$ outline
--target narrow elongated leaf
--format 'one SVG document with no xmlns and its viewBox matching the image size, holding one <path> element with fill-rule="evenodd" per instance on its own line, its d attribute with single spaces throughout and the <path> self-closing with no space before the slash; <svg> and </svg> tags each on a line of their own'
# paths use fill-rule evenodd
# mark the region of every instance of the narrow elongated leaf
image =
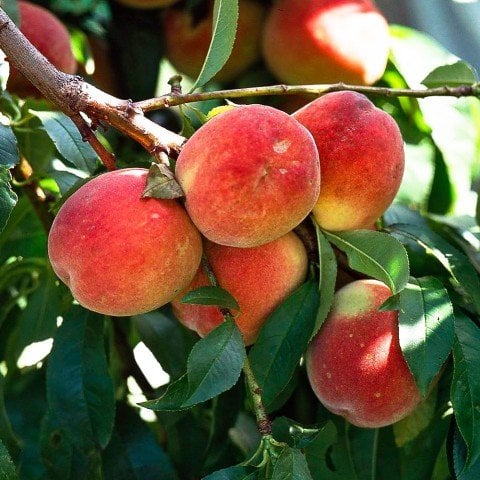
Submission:
<svg viewBox="0 0 480 480">
<path fill-rule="evenodd" d="M 238 15 L 238 0 L 215 0 L 214 6 L 211 43 L 203 65 L 198 77 L 193 86 L 191 91 L 202 86 L 214 77 L 214 75 L 220 71 L 228 59 L 232 51 L 237 27 Z"/>
<path fill-rule="evenodd" d="M 480 460 L 478 460 L 465 469 L 468 454 L 468 450 L 456 424 L 453 429 L 452 437 L 453 437 L 451 449 L 452 462 L 453 469 L 457 479 L 460 480 L 478 480 L 480 477 Z"/>
<path fill-rule="evenodd" d="M 480 280 L 474 268 L 471 264 L 466 256 L 437 234 L 426 228 L 417 225 L 395 224 L 389 228 L 395 235 L 415 240 L 427 253 L 434 256 L 443 266 L 462 290 L 466 292 L 476 310 L 480 313 Z"/>
<path fill-rule="evenodd" d="M 18 199 L 17 195 L 13 191 L 10 185 L 11 177 L 10 171 L 0 166 L 0 233 L 2 232 Z"/>
<path fill-rule="evenodd" d="M 444 86 L 449 86 L 454 87 L 472 84 L 478 81 L 476 74 L 472 67 L 467 63 L 462 61 L 458 61 L 452 64 L 444 65 L 436 68 L 427 75 L 421 83 L 428 88 L 432 88 Z"/>
<path fill-rule="evenodd" d="M 393 295 L 402 290 L 408 282 L 409 272 L 408 256 L 402 244 L 390 235 L 380 232 L 365 230 L 347 232 L 324 232 L 327 239 L 346 254 L 351 268 L 383 282 L 391 288 Z"/>
<path fill-rule="evenodd" d="M 47 367 L 47 397 L 50 410 L 57 414 L 59 423 L 72 437 L 80 448 L 93 448 L 97 445 L 104 447 L 108 444 L 113 427 L 115 411 L 113 384 L 109 373 L 106 359 L 103 335 L 104 322 L 102 316 L 74 305 L 66 314 L 62 325 L 57 331 Z"/>
<path fill-rule="evenodd" d="M 18 440 L 14 432 L 9 418 L 6 410 L 4 398 L 4 379 L 2 374 L 0 372 L 0 441 L 4 443 L 13 456 L 16 456 L 19 452 L 20 448 Z"/>
<path fill-rule="evenodd" d="M 238 381 L 246 354 L 242 337 L 233 320 L 229 319 L 223 323 L 198 342 L 194 346 L 189 356 L 187 364 L 187 372 L 176 381 L 170 384 L 165 394 L 158 399 L 142 403 L 144 407 L 154 410 L 177 410 L 189 408 L 210 399 L 231 388 Z"/>
<path fill-rule="evenodd" d="M 399 337 L 401 348 L 420 391 L 424 397 L 428 393 L 430 385 L 450 353 L 454 338 L 454 321 L 453 308 L 446 290 L 440 281 L 431 276 L 417 279 L 411 278 L 409 284 L 399 295 Z"/>
<path fill-rule="evenodd" d="M 300 287 L 279 306 L 269 318 L 260 331 L 259 336 L 249 354 L 250 363 L 256 379 L 262 389 L 262 399 L 268 410 L 284 390 L 288 384 L 310 339 L 314 328 L 319 298 L 318 288 L 315 281 L 311 280 Z"/>
<path fill-rule="evenodd" d="M 15 467 L 12 461 L 4 444 L 0 440 L 0 480 L 15 480 L 18 478 L 15 469 Z"/>
<path fill-rule="evenodd" d="M 70 118 L 61 112 L 41 111 L 33 111 L 32 109 L 31 113 L 40 119 L 47 133 L 55 145 L 59 153 L 69 162 L 79 169 L 85 172 L 93 173 L 98 163 L 97 155 L 89 143 L 83 141 L 77 128 Z"/>
<path fill-rule="evenodd" d="M 337 271 L 337 261 L 333 249 L 319 228 L 316 224 L 316 230 L 320 264 L 319 267 L 319 288 L 320 294 L 319 305 L 312 337 L 317 333 L 327 316 L 333 301 Z"/>
<path fill-rule="evenodd" d="M 143 421 L 139 418 L 138 414 L 128 407 L 118 405 L 117 410 L 117 420 L 113 436 L 103 455 L 103 468 L 104 478 L 119 480 L 178 480 L 178 476 L 173 468 L 170 460 L 157 442 L 153 433 Z"/>
<path fill-rule="evenodd" d="M 11 168 L 15 166 L 19 161 L 19 155 L 16 138 L 10 126 L 5 125 L 0 122 L 0 166 L 7 168 Z"/>
<path fill-rule="evenodd" d="M 468 452 L 465 468 L 468 468 L 480 459 L 480 423 L 480 368 L 480 329 L 472 321 L 461 313 L 456 310 L 455 329 L 455 339 L 453 352 L 454 364 L 454 371 L 451 389 L 451 399 L 458 427 L 467 446 Z"/>
<path fill-rule="evenodd" d="M 182 297 L 181 301 L 182 303 L 203 305 L 213 305 L 234 310 L 240 310 L 238 303 L 234 297 L 229 292 L 222 288 L 217 286 L 202 286 L 191 291 Z"/>
<path fill-rule="evenodd" d="M 286 446 L 281 452 L 274 466 L 271 480 L 313 480 L 309 470 L 305 456 L 300 450 Z"/>
</svg>

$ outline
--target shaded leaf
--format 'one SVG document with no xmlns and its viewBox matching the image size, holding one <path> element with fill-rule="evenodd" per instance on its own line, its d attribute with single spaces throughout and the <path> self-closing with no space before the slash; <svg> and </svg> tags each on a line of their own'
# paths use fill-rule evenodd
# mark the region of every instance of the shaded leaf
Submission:
<svg viewBox="0 0 480 480">
<path fill-rule="evenodd" d="M 32 114 L 39 118 L 48 135 L 54 143 L 59 153 L 69 162 L 79 169 L 85 172 L 93 173 L 97 166 L 98 162 L 97 155 L 89 143 L 83 141 L 78 129 L 69 117 L 62 113 L 57 111 L 38 111 L 30 110 Z"/>
<path fill-rule="evenodd" d="M 275 440 L 286 443 L 291 446 L 297 448 L 302 449 L 307 447 L 314 442 L 319 433 L 325 428 L 325 424 L 321 426 L 305 427 L 291 419 L 286 417 L 278 417 L 274 419 L 272 426 L 272 430 Z"/>
<path fill-rule="evenodd" d="M 294 372 L 298 365 L 311 337 L 315 322 L 319 298 L 318 288 L 315 281 L 311 280 L 307 282 L 299 288 L 282 303 L 267 320 L 261 329 L 257 340 L 250 351 L 249 358 L 254 375 L 262 390 L 262 397 L 267 410 L 272 407 L 275 402 L 287 386 L 292 377 Z"/>
<path fill-rule="evenodd" d="M 394 295 L 403 289 L 407 283 L 409 278 L 409 270 L 408 257 L 404 247 L 400 242 L 391 236 L 381 232 L 366 230 L 357 230 L 359 231 L 341 232 L 330 232 L 324 231 L 325 237 L 346 254 L 351 268 L 385 283 L 391 290 Z"/>
<path fill-rule="evenodd" d="M 103 454 L 103 473 L 105 478 L 119 480 L 176 480 L 178 477 L 168 457 L 157 442 L 153 433 L 139 417 L 137 412 L 124 405 L 117 405 L 117 417 L 115 429 L 110 442 Z"/>
<path fill-rule="evenodd" d="M 203 477 L 203 480 L 252 480 L 257 478 L 256 469 L 252 467 L 238 465 L 226 468 Z"/>
<path fill-rule="evenodd" d="M 201 70 L 191 90 L 192 91 L 204 85 L 218 73 L 227 61 L 232 51 L 237 27 L 238 15 L 238 0 L 215 0 L 213 13 L 212 36 L 207 55 Z"/>
<path fill-rule="evenodd" d="M 229 319 L 221 324 L 205 337 L 195 344 L 189 356 L 187 364 L 187 372 L 176 381 L 169 385 L 165 394 L 158 399 L 142 403 L 143 407 L 155 410 L 177 410 L 189 408 L 212 398 L 229 389 L 238 381 L 245 357 L 245 349 L 242 337 L 233 320 Z"/>
<path fill-rule="evenodd" d="M 469 297 L 475 309 L 480 313 L 480 280 L 475 269 L 471 264 L 466 256 L 437 234 L 427 228 L 415 225 L 399 224 L 394 224 L 389 229 L 393 234 L 411 239 L 415 241 L 429 254 L 436 258 L 451 276 L 454 281 Z"/>
<path fill-rule="evenodd" d="M 312 337 L 317 333 L 327 316 L 332 304 L 334 295 L 337 272 L 337 261 L 333 250 L 329 243 L 325 238 L 317 224 L 315 224 L 317 237 L 320 264 L 319 267 L 319 290 L 320 294 L 319 305 Z"/>
<path fill-rule="evenodd" d="M 19 153 L 16 138 L 12 130 L 9 126 L 2 124 L 0 120 L 0 167 L 10 168 L 14 167 L 19 161 Z"/>
<path fill-rule="evenodd" d="M 270 480 L 313 480 L 309 470 L 305 456 L 300 450 L 286 446 L 284 447 L 275 463 L 272 475 Z"/>
<path fill-rule="evenodd" d="M 480 328 L 467 317 L 456 310 L 455 315 L 455 339 L 453 351 L 454 367 L 453 381 L 451 387 L 451 399 L 458 427 L 467 446 L 468 452 L 464 468 L 469 468 L 480 459 L 480 438 L 478 434 L 480 427 L 480 370 L 478 366 L 480 362 Z"/>
<path fill-rule="evenodd" d="M 221 308 L 225 308 L 235 310 L 240 310 L 238 303 L 234 297 L 229 292 L 222 288 L 217 286 L 202 286 L 190 291 L 182 297 L 181 302 L 186 304 L 209 305 L 219 306 Z"/>
<path fill-rule="evenodd" d="M 4 444 L 0 440 L 0 480 L 14 480 L 18 478 L 15 469 L 15 467 L 12 461 Z"/>
<path fill-rule="evenodd" d="M 142 194 L 143 198 L 173 199 L 183 197 L 184 193 L 174 176 L 167 166 L 161 164 L 153 163 L 149 169 L 146 182 L 146 186 Z"/>
<path fill-rule="evenodd" d="M 399 337 L 401 348 L 418 387 L 422 395 L 426 396 L 433 380 L 450 353 L 454 338 L 454 321 L 453 308 L 448 293 L 440 281 L 433 277 L 425 277 L 417 279 L 411 278 L 409 283 L 399 295 Z"/>
<path fill-rule="evenodd" d="M 451 445 L 451 461 L 453 470 L 456 476 L 455 478 L 459 480 L 478 480 L 480 477 L 480 460 L 478 460 L 468 467 L 466 465 L 468 453 L 467 447 L 456 424 L 454 424 L 452 429 L 453 429 Z"/>
<path fill-rule="evenodd" d="M 478 81 L 476 74 L 472 67 L 467 63 L 463 61 L 458 61 L 452 64 L 444 65 L 436 68 L 427 75 L 421 83 L 428 88 L 434 88 L 444 86 L 457 87 L 457 86 L 473 84 Z"/>
</svg>

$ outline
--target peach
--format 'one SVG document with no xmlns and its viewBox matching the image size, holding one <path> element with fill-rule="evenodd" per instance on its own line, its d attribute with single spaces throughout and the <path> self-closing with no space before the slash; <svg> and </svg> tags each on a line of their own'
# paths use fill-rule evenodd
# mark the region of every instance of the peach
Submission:
<svg viewBox="0 0 480 480">
<path fill-rule="evenodd" d="M 48 239 L 48 253 L 53 269 L 60 279 L 69 286 L 75 299 L 86 308 L 103 314 L 119 316 L 134 315 L 150 311 L 169 302 L 190 283 L 198 268 L 202 253 L 201 237 L 181 205 L 174 200 L 142 199 L 141 195 L 145 185 L 147 170 L 140 168 L 129 168 L 102 174 L 82 186 L 65 201 L 54 220 Z"/>
<path fill-rule="evenodd" d="M 334 413 L 343 416 L 351 423 L 360 427 L 377 428 L 391 424 L 410 414 L 420 402 L 422 398 L 400 348 L 398 333 L 398 311 L 379 311 L 378 309 L 391 294 L 390 289 L 384 284 L 375 280 L 358 280 L 343 287 L 335 295 L 332 308 L 325 322 L 310 344 L 306 354 L 306 364 L 309 381 L 314 392 L 324 406 Z"/>
<path fill-rule="evenodd" d="M 71 49 L 70 38 L 68 31 L 61 21 L 47 9 L 29 2 L 20 0 L 18 3 L 20 23 L 20 30 L 31 43 L 58 69 L 69 74 L 74 74 L 77 69 L 77 63 L 74 57 Z M 41 97 L 40 93 L 15 67 L 11 67 L 10 74 L 7 85 L 9 91 L 25 97 L 28 96 Z"/>
<path fill-rule="evenodd" d="M 291 116 L 274 108 L 262 105 L 247 105 L 217 115 L 200 128 L 187 142 L 180 153 L 176 166 L 176 176 L 186 195 L 186 208 L 196 226 L 211 241 L 224 245 L 240 247 L 253 247 L 275 240 L 297 226 L 310 212 L 318 197 L 320 186 L 320 169 L 317 149 L 310 133 Z"/>
<path fill-rule="evenodd" d="M 265 23 L 263 39 L 263 54 L 267 65 L 273 74 L 281 81 L 292 84 L 307 84 L 343 82 L 357 84 L 372 84 L 382 76 L 386 67 L 390 45 L 388 23 L 371 0 L 278 0 L 272 7 Z"/>
<path fill-rule="evenodd" d="M 179 72 L 193 78 L 198 76 L 208 51 L 211 38 L 213 14 L 213 1 L 207 3 L 209 12 L 198 20 L 189 12 L 185 10 L 171 9 L 166 12 L 163 21 L 163 29 L 165 41 L 165 56 Z M 256 62 L 261 56 L 260 50 L 261 34 L 265 9 L 258 3 L 248 0 L 240 0 L 239 5 L 239 16 L 236 37 L 231 55 L 225 65 L 216 75 L 214 79 L 219 82 L 230 82 Z"/>
<path fill-rule="evenodd" d="M 404 169 L 404 153 L 403 140 L 398 126 L 393 118 L 381 109 L 376 108 L 370 100 L 362 94 L 347 91 L 327 94 L 315 100 L 293 114 L 293 117 L 306 127 L 312 134 L 315 140 L 321 161 L 322 188 L 318 201 L 313 210 L 314 216 L 319 225 L 328 230 L 371 229 L 375 222 L 385 211 L 392 202 L 400 186 Z"/>
<path fill-rule="evenodd" d="M 117 2 L 130 7 L 140 9 L 151 9 L 165 7 L 172 5 L 180 0 L 116 0 Z"/>
<path fill-rule="evenodd" d="M 290 232 L 274 241 L 258 247 L 248 248 L 227 247 L 206 241 L 205 253 L 219 284 L 235 297 L 240 307 L 240 313 L 235 319 L 247 346 L 254 343 L 264 322 L 277 306 L 305 280 L 308 268 L 307 254 L 304 245 L 296 234 Z M 180 322 L 203 337 L 224 320 L 218 307 L 186 304 L 180 303 L 185 291 L 172 302 L 173 310 Z M 187 291 L 210 284 L 207 276 L 201 266 Z"/>
</svg>

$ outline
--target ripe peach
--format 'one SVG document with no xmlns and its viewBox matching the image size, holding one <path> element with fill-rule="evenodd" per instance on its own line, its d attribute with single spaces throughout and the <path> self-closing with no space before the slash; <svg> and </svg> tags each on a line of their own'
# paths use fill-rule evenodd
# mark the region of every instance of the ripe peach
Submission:
<svg viewBox="0 0 480 480">
<path fill-rule="evenodd" d="M 56 216 L 48 238 L 48 252 L 53 269 L 62 281 L 68 285 L 77 301 L 90 310 L 109 315 L 122 316 L 144 313 L 167 303 L 189 284 L 197 271 L 202 253 L 201 238 L 182 206 L 174 200 L 142 199 L 141 195 L 145 184 L 147 170 L 140 168 L 129 168 L 102 174 L 85 184 L 66 200 Z"/>
<path fill-rule="evenodd" d="M 293 114 L 293 117 L 306 127 L 312 134 L 316 143 L 321 161 L 322 189 L 317 203 L 313 211 L 316 220 L 321 227 L 330 230 L 371 229 L 376 220 L 380 217 L 392 202 L 400 186 L 404 169 L 404 155 L 403 140 L 399 129 L 394 119 L 384 111 L 375 107 L 366 96 L 358 93 L 345 91 L 327 94 L 317 99 Z"/>
<path fill-rule="evenodd" d="M 213 12 L 213 1 L 207 3 L 209 9 L 207 14 L 197 21 L 191 13 L 184 10 L 172 9 L 166 12 L 163 21 L 163 29 L 165 41 L 165 53 L 167 58 L 178 71 L 193 78 L 199 74 L 208 50 L 211 39 Z M 228 82 L 233 80 L 257 61 L 261 56 L 260 51 L 261 33 L 263 25 L 264 9 L 260 4 L 249 0 L 240 0 L 239 5 L 239 16 L 236 37 L 231 55 L 224 67 L 217 73 L 214 79 L 220 82 Z"/>
<path fill-rule="evenodd" d="M 180 0 L 117 0 L 117 2 L 130 7 L 141 9 L 151 9 L 165 7 L 172 5 Z"/>
<path fill-rule="evenodd" d="M 69 74 L 74 74 L 77 69 L 77 63 L 72 52 L 70 42 L 70 37 L 68 31 L 61 21 L 53 14 L 45 8 L 31 3 L 27 1 L 20 0 L 18 3 L 20 23 L 20 30 L 31 43 L 58 69 Z M 9 91 L 25 97 L 28 96 L 41 97 L 40 93 L 15 67 L 11 67 L 10 74 L 7 85 Z"/>
<path fill-rule="evenodd" d="M 306 352 L 306 364 L 309 381 L 313 390 L 323 405 L 334 413 L 344 416 L 349 422 L 360 427 L 373 428 L 385 426 L 395 422 L 411 413 L 422 399 L 421 395 L 401 351 L 398 335 L 398 312 L 394 311 L 379 312 L 378 308 L 392 293 L 385 284 L 375 280 L 358 280 L 345 286 L 335 294 L 333 305 L 328 317 Z"/>
<path fill-rule="evenodd" d="M 254 343 L 264 322 L 277 306 L 305 280 L 308 267 L 307 253 L 303 244 L 296 234 L 290 232 L 274 241 L 258 247 L 248 248 L 238 248 L 219 245 L 206 241 L 205 252 L 220 286 L 227 290 L 236 298 L 241 310 L 235 321 L 243 335 L 246 346 Z M 175 313 L 180 322 L 203 337 L 223 321 L 222 315 L 217 307 L 186 304 L 180 303 L 185 291 L 172 302 Z M 201 266 L 187 291 L 209 284 L 208 279 Z"/>
<path fill-rule="evenodd" d="M 228 246 L 251 247 L 270 242 L 296 227 L 310 212 L 318 197 L 320 185 L 320 169 L 317 149 L 309 132 L 288 114 L 264 105 L 250 105 L 239 107 L 216 116 L 200 128 L 187 142 L 180 153 L 176 167 L 176 175 L 186 195 L 186 207 L 194 223 L 205 236 L 213 242 Z"/>
<path fill-rule="evenodd" d="M 272 7 L 266 20 L 263 38 L 263 54 L 268 67 L 279 80 L 292 84 L 307 84 L 343 82 L 357 84 L 372 84 L 383 75 L 388 59 L 390 41 L 388 23 L 371 0 L 279 0 Z"/>
</svg>

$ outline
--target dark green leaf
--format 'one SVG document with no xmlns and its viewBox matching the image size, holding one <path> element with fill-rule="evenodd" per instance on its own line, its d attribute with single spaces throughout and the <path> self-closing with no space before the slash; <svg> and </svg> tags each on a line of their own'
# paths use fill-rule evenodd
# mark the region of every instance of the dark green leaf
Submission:
<svg viewBox="0 0 480 480">
<path fill-rule="evenodd" d="M 113 427 L 115 411 L 113 384 L 109 373 L 105 354 L 103 317 L 77 306 L 72 306 L 63 319 L 63 323 L 56 333 L 47 368 L 47 396 L 49 407 L 58 417 L 57 421 L 61 427 L 71 434 L 72 438 L 80 448 L 94 448 L 98 445 L 104 447 L 108 444 Z"/>
<path fill-rule="evenodd" d="M 47 111 L 35 111 L 31 110 L 31 113 L 40 119 L 47 133 L 55 145 L 58 151 L 67 161 L 71 163 L 77 168 L 85 172 L 92 173 L 96 169 L 98 162 L 97 155 L 89 143 L 83 141 L 77 128 L 70 118 L 61 112 Z"/>
<path fill-rule="evenodd" d="M 468 451 L 467 447 L 460 433 L 456 424 L 454 424 L 452 436 L 453 438 L 451 447 L 452 451 L 451 453 L 452 461 L 451 461 L 454 472 L 456 476 L 455 478 L 459 480 L 478 480 L 480 477 L 480 460 L 478 460 L 470 466 L 466 468 L 466 466 Z"/>
<path fill-rule="evenodd" d="M 312 335 L 315 322 L 319 299 L 319 294 L 316 282 L 311 280 L 300 287 L 279 306 L 268 319 L 260 331 L 259 336 L 249 354 L 250 363 L 256 379 L 262 389 L 262 398 L 267 409 L 273 405 L 275 401 L 281 394 L 288 384 Z"/>
<path fill-rule="evenodd" d="M 286 446 L 285 446 L 276 461 L 272 472 L 271 480 L 313 480 L 309 470 L 305 456 L 300 450 Z"/>
<path fill-rule="evenodd" d="M 318 244 L 320 268 L 319 269 L 319 288 L 320 294 L 319 307 L 317 313 L 314 330 L 312 336 L 313 336 L 317 333 L 327 316 L 333 301 L 337 272 L 337 261 L 333 250 L 328 241 L 326 240 L 319 227 L 315 223 Z"/>
<path fill-rule="evenodd" d="M 480 426 L 480 368 L 480 330 L 478 326 L 460 312 L 455 311 L 455 339 L 453 351 L 454 365 L 454 373 L 451 388 L 451 399 L 458 427 L 467 445 L 468 453 L 465 468 L 472 466 L 480 457 L 480 437 L 478 433 Z"/>
<path fill-rule="evenodd" d="M 245 479 L 252 480 L 258 477 L 256 475 L 255 469 L 251 467 L 238 465 L 226 468 L 206 476 L 201 480 L 247 480 Z"/>
<path fill-rule="evenodd" d="M 1 6 L 1 8 L 3 8 L 7 14 L 13 21 L 18 27 L 19 23 L 19 14 L 18 9 L 17 0 L 3 0 Z"/>
<path fill-rule="evenodd" d="M 208 82 L 215 74 L 219 72 L 228 59 L 232 51 L 236 33 L 238 17 L 238 0 L 215 0 L 213 13 L 212 36 L 208 52 L 201 70 L 197 79 L 192 87 L 192 91 Z"/>
<path fill-rule="evenodd" d="M 19 453 L 20 447 L 19 442 L 12 428 L 12 426 L 6 410 L 4 399 L 4 379 L 2 374 L 0 372 L 0 441 L 4 443 L 13 456 L 15 456 Z"/>
<path fill-rule="evenodd" d="M 187 367 L 187 361 L 188 355 L 198 338 L 192 331 L 185 328 L 175 319 L 163 310 L 161 311 L 157 310 L 145 314 L 133 317 L 134 324 L 142 340 L 162 366 L 163 369 L 169 374 L 172 381 L 178 379 L 185 371 Z"/>
<path fill-rule="evenodd" d="M 116 425 L 112 438 L 103 455 L 103 473 L 105 479 L 126 480 L 174 480 L 178 479 L 169 459 L 156 440 L 154 434 L 132 409 L 123 405 L 118 405 Z"/>
<path fill-rule="evenodd" d="M 425 277 L 417 279 L 411 278 L 409 283 L 399 295 L 399 337 L 401 348 L 420 391 L 422 395 L 426 396 L 433 380 L 450 353 L 454 338 L 454 320 L 453 309 L 448 293 L 440 281 L 433 277 Z"/>
<path fill-rule="evenodd" d="M 399 241 L 387 234 L 375 231 L 365 230 L 347 232 L 324 232 L 328 240 L 333 243 L 346 254 L 351 268 L 385 283 L 391 290 L 394 295 L 402 290 L 408 282 L 409 274 L 409 270 L 408 257 L 404 247 Z"/>
<path fill-rule="evenodd" d="M 274 419 L 272 426 L 272 430 L 275 440 L 286 443 L 291 446 L 297 448 L 302 449 L 307 447 L 314 442 L 319 433 L 325 428 L 325 424 L 320 427 L 305 427 L 291 419 L 286 417 L 278 417 Z"/>
<path fill-rule="evenodd" d="M 395 224 L 390 227 L 390 231 L 396 235 L 415 240 L 428 254 L 432 255 L 437 259 L 450 275 L 459 288 L 468 295 L 476 310 L 480 313 L 480 281 L 477 273 L 466 256 L 437 234 L 424 227 L 414 225 L 400 224 Z"/>
<path fill-rule="evenodd" d="M 369 480 L 375 476 L 375 471 L 378 452 L 377 453 L 379 429 L 366 429 L 360 428 L 347 424 L 346 440 L 352 457 L 352 462 L 355 473 L 355 477 L 359 480 Z"/>
<path fill-rule="evenodd" d="M 472 84 L 478 81 L 476 74 L 472 67 L 467 63 L 462 61 L 458 61 L 452 64 L 444 65 L 436 68 L 427 75 L 421 83 L 428 88 L 433 88 L 445 86 L 455 87 L 459 86 Z"/>
<path fill-rule="evenodd" d="M 189 292 L 182 297 L 181 302 L 186 304 L 209 305 L 214 305 L 223 308 L 235 310 L 239 311 L 240 309 L 238 303 L 235 299 L 229 292 L 222 288 L 217 286 L 202 286 L 204 287 L 199 287 Z"/>
<path fill-rule="evenodd" d="M 11 176 L 10 171 L 2 167 L 0 167 L 0 233 L 2 232 L 17 201 L 17 195 L 13 191 L 10 186 Z"/>
<path fill-rule="evenodd" d="M 188 358 L 187 371 L 181 378 L 170 384 L 165 394 L 158 399 L 143 403 L 142 406 L 155 410 L 176 410 L 189 408 L 212 398 L 229 389 L 238 381 L 245 357 L 245 349 L 242 337 L 233 320 L 230 320 L 224 322 L 205 337 L 195 344 Z"/>
<path fill-rule="evenodd" d="M 0 480 L 14 480 L 18 478 L 15 469 L 15 467 L 12 461 L 4 444 L 0 440 Z"/>
<path fill-rule="evenodd" d="M 14 167 L 19 161 L 19 155 L 16 138 L 12 130 L 9 126 L 5 125 L 0 122 L 0 167 L 10 168 Z"/>
<path fill-rule="evenodd" d="M 174 176 L 167 166 L 161 164 L 153 163 L 149 169 L 145 188 L 142 194 L 143 198 L 173 199 L 183 197 L 184 193 Z"/>
</svg>

